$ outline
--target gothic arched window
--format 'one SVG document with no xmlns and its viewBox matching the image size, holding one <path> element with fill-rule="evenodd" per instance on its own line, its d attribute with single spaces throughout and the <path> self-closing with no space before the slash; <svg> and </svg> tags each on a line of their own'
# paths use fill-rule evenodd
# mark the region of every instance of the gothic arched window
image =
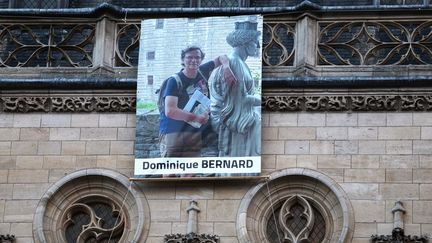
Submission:
<svg viewBox="0 0 432 243">
<path fill-rule="evenodd" d="M 237 233 L 239 242 L 286 243 L 313 243 L 350 242 L 353 236 L 354 224 L 354 213 L 347 196 L 340 186 L 330 178 L 320 172 L 308 169 L 293 168 L 272 173 L 267 180 L 250 189 L 241 202 L 237 216 Z"/>
</svg>

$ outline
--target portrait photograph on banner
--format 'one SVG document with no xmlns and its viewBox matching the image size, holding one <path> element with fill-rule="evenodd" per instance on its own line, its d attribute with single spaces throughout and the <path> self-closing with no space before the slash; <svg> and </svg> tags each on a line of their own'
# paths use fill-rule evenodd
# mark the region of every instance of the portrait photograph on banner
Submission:
<svg viewBox="0 0 432 243">
<path fill-rule="evenodd" d="M 187 18 L 148 19 L 141 21 L 140 49 L 137 82 L 135 161 L 134 178 L 227 177 L 259 176 L 261 172 L 261 78 L 262 60 L 261 53 L 263 18 L 259 15 L 246 16 Z"/>
</svg>

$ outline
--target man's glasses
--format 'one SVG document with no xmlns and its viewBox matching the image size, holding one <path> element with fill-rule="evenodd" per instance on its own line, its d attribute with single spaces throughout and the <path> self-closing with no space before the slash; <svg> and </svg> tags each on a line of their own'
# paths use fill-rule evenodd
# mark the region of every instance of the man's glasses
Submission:
<svg viewBox="0 0 432 243">
<path fill-rule="evenodd" d="M 197 60 L 201 60 L 201 56 L 186 56 L 185 59 L 190 60 L 194 59 Z"/>
</svg>

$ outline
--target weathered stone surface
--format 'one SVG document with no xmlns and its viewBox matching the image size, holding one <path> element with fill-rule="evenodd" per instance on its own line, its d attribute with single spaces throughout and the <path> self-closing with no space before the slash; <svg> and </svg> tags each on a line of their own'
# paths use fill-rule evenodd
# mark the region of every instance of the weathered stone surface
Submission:
<svg viewBox="0 0 432 243">
<path fill-rule="evenodd" d="M 320 141 L 310 141 L 310 145 L 309 143 L 310 149 L 310 154 L 335 154 L 335 142 L 333 141 L 324 141 L 318 140 Z"/>
<path fill-rule="evenodd" d="M 278 132 L 279 138 L 278 136 L 279 139 L 288 140 L 314 140 L 316 137 L 316 128 L 310 127 L 299 127 L 301 128 L 293 127 L 280 127 L 279 129 L 278 127 L 279 134 Z"/>
<path fill-rule="evenodd" d="M 367 200 L 352 200 L 351 202 L 353 206 L 355 215 L 355 218 L 356 222 L 363 222 L 367 223 L 374 222 L 385 222 L 385 202 L 383 201 Z"/>
<path fill-rule="evenodd" d="M 228 221 L 235 222 L 239 203 L 240 203 L 240 200 L 209 200 L 207 203 L 207 220 L 216 222 L 219 221 Z M 225 212 L 223 214 L 219 213 L 221 212 Z"/>
<path fill-rule="evenodd" d="M 289 141 L 285 141 L 285 154 L 309 154 L 309 141 L 297 140 L 287 140 Z"/>
<path fill-rule="evenodd" d="M 308 127 L 310 126 L 312 127 L 321 126 L 321 127 L 325 126 L 326 119 L 325 114 L 319 113 L 299 113 L 298 116 L 298 126 Z"/>
<path fill-rule="evenodd" d="M 357 223 L 355 224 L 354 237 L 369 237 L 373 234 L 376 234 L 377 230 L 377 224 L 373 222 L 369 223 Z"/>
<path fill-rule="evenodd" d="M 48 182 L 48 170 L 9 170 L 8 178 L 8 182 L 11 183 L 43 183 Z"/>
<path fill-rule="evenodd" d="M 383 169 L 347 169 L 345 170 L 344 181 L 347 182 L 367 182 L 365 183 L 372 182 L 384 182 L 385 180 L 385 170 Z"/>
<path fill-rule="evenodd" d="M 72 114 L 71 117 L 71 127 L 98 127 L 99 123 L 99 114 Z"/>
<path fill-rule="evenodd" d="M 41 126 L 41 114 L 15 114 L 14 117 L 13 123 L 13 127 L 35 127 L 37 128 Z"/>
<path fill-rule="evenodd" d="M 359 143 L 359 154 L 385 154 L 385 141 L 367 140 L 360 140 Z"/>
<path fill-rule="evenodd" d="M 405 199 L 413 199 L 411 200 L 419 199 L 419 185 L 417 184 L 384 184 L 380 185 L 380 193 L 382 196 L 382 198 L 388 200 L 388 199 L 392 199 L 397 200 L 402 198 Z"/>
<path fill-rule="evenodd" d="M 427 223 L 425 224 L 432 222 L 432 210 L 430 210 L 432 207 L 432 201 L 413 201 L 413 223 Z"/>
<path fill-rule="evenodd" d="M 4 222 L 22 222 L 20 223 L 28 222 L 32 222 L 34 213 L 38 202 L 38 200 L 13 200 L 9 201 L 6 201 L 5 206 L 4 218 Z"/>
<path fill-rule="evenodd" d="M 149 206 L 152 213 L 152 220 L 155 221 L 176 221 L 180 220 L 180 218 L 181 200 L 148 200 Z"/>
<path fill-rule="evenodd" d="M 374 200 L 378 199 L 379 191 L 379 187 L 377 183 L 341 183 L 341 185 L 344 190 L 348 195 L 349 199 L 356 199 L 360 200 L 363 199 L 370 200 Z"/>
<path fill-rule="evenodd" d="M 350 168 L 351 166 L 351 160 L 350 156 L 344 155 L 323 155 L 318 157 L 318 168 Z"/>
<path fill-rule="evenodd" d="M 366 140 L 377 139 L 378 135 L 378 128 L 374 127 L 349 127 L 348 130 L 348 138 L 351 140 Z"/>
<path fill-rule="evenodd" d="M 413 117 L 412 113 L 403 112 L 401 113 L 387 113 L 387 126 L 412 126 L 413 122 Z"/>
<path fill-rule="evenodd" d="M 419 139 L 420 137 L 420 128 L 418 127 L 380 127 L 378 131 L 378 139 L 399 139 L 403 140 L 408 139 Z"/>
<path fill-rule="evenodd" d="M 278 155 L 276 158 L 276 169 L 280 169 L 296 167 L 297 166 L 296 161 L 296 156 L 294 155 Z"/>
<path fill-rule="evenodd" d="M 269 116 L 269 123 L 268 121 L 269 126 L 283 127 L 284 126 L 297 126 L 297 122 L 298 118 L 297 114 L 293 113 L 270 113 Z"/>
<path fill-rule="evenodd" d="M 358 125 L 361 126 L 385 126 L 386 124 L 386 119 L 387 117 L 385 113 L 358 113 Z"/>
<path fill-rule="evenodd" d="M 322 140 L 346 140 L 348 137 L 348 129 L 345 127 L 318 127 L 317 130 L 317 139 Z"/>
<path fill-rule="evenodd" d="M 99 140 L 116 140 L 117 138 L 117 129 L 115 128 L 81 128 L 81 135 L 80 139 L 83 140 L 92 140 L 90 141 Z"/>
<path fill-rule="evenodd" d="M 80 129 L 78 128 L 50 128 L 50 140 L 79 140 L 80 138 Z"/>
<path fill-rule="evenodd" d="M 353 155 L 352 158 L 352 168 L 379 168 L 380 163 L 380 159 L 379 155 Z"/>
<path fill-rule="evenodd" d="M 48 140 L 49 138 L 50 132 L 49 128 L 21 128 L 20 131 L 20 140 Z"/>
<path fill-rule="evenodd" d="M 100 114 L 99 117 L 99 127 L 126 127 L 127 118 L 127 114 Z"/>
<path fill-rule="evenodd" d="M 386 169 L 386 182 L 395 183 L 393 182 L 400 183 L 412 183 L 413 179 L 413 175 L 412 170 L 408 169 Z"/>
<path fill-rule="evenodd" d="M 326 118 L 326 125 L 329 126 L 342 126 L 340 127 L 349 126 L 357 126 L 357 122 L 358 118 L 357 113 L 327 113 Z"/>
<path fill-rule="evenodd" d="M 283 141 L 263 141 L 262 144 L 262 154 L 266 155 L 267 154 L 284 154 L 284 147 L 285 145 Z"/>
<path fill-rule="evenodd" d="M 41 118 L 41 127 L 70 127 L 71 125 L 71 114 L 43 114 Z"/>
</svg>

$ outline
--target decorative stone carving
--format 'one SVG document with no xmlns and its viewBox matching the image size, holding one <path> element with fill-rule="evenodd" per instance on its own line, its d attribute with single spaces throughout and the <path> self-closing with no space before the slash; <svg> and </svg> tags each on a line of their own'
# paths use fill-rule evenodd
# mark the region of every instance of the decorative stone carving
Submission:
<svg viewBox="0 0 432 243">
<path fill-rule="evenodd" d="M 29 97 L 0 97 L 0 111 L 3 112 L 95 112 L 131 112 L 135 111 L 136 100 L 135 96 L 81 96 L 75 96 L 49 97 L 45 96 L 37 97 Z"/>
<path fill-rule="evenodd" d="M 408 235 L 408 236 L 404 234 L 404 228 L 403 215 L 406 211 L 401 201 L 397 201 L 394 206 L 392 210 L 393 216 L 393 223 L 394 227 L 391 235 L 372 235 L 372 243 L 384 243 L 388 242 L 395 243 L 423 243 L 428 241 L 428 236 L 414 236 Z"/>
<path fill-rule="evenodd" d="M 118 24 L 117 27 L 116 41 L 115 50 L 115 56 L 116 60 L 115 65 L 118 67 L 134 67 L 138 66 L 138 58 L 140 31 L 140 25 L 133 23 L 129 23 L 127 24 Z"/>
<path fill-rule="evenodd" d="M 263 61 L 264 65 L 269 66 L 294 66 L 294 58 L 295 50 L 294 45 L 295 33 L 295 23 L 291 23 L 272 21 L 264 23 L 263 33 Z"/>
<path fill-rule="evenodd" d="M 408 65 L 412 64 L 417 65 L 428 65 L 432 64 L 432 59 L 430 55 L 432 51 L 431 47 L 432 21 L 420 21 L 416 22 L 410 21 L 378 21 L 374 22 L 370 21 L 331 22 L 319 21 L 320 29 L 318 47 L 319 65 Z"/>
<path fill-rule="evenodd" d="M 240 204 L 237 216 L 237 236 L 240 243 L 252 242 L 268 243 L 277 242 L 319 242 L 324 243 L 337 242 L 346 243 L 351 242 L 354 230 L 354 212 L 348 197 L 339 185 L 330 178 L 320 172 L 308 169 L 298 168 L 291 168 L 271 173 L 266 181 L 261 182 L 247 192 Z"/>
<path fill-rule="evenodd" d="M 0 48 L 3 53 L 0 58 L 0 67 L 91 67 L 95 32 L 95 24 L 44 24 L 40 23 L 10 24 L 2 24 L 0 27 Z"/>
<path fill-rule="evenodd" d="M 42 197 L 36 209 L 33 224 L 33 234 L 35 243 L 84 242 L 146 242 L 150 225 L 150 213 L 146 198 L 140 189 L 125 176 L 113 170 L 101 169 L 83 169 L 68 174 L 52 185 Z"/>
<path fill-rule="evenodd" d="M 13 235 L 8 234 L 6 235 L 0 235 L 0 243 L 11 243 L 15 242 L 15 236 Z"/>
<path fill-rule="evenodd" d="M 169 234 L 165 235 L 164 240 L 165 243 L 219 243 L 219 238 L 217 235 L 205 234 L 197 234 L 198 228 L 198 214 L 200 210 L 195 200 L 190 201 L 190 206 L 186 210 L 188 214 L 187 230 L 186 234 Z"/>
<path fill-rule="evenodd" d="M 314 210 L 312 210 L 312 206 L 310 204 L 305 198 L 300 195 L 293 195 L 286 200 L 283 204 L 280 210 L 278 217 L 278 222 L 282 229 L 284 234 L 284 242 L 300 243 L 305 242 L 310 242 L 309 237 L 311 234 L 312 229 L 315 223 L 315 219 Z M 297 215 L 295 215 L 296 213 L 291 209 L 298 205 L 301 207 L 303 211 Z M 299 222 L 289 222 L 292 221 L 298 221 L 302 220 L 302 224 L 295 224 Z"/>
<path fill-rule="evenodd" d="M 288 95 L 272 96 L 264 96 L 262 103 L 263 109 L 267 111 L 428 111 L 432 110 L 432 95 L 378 95 L 346 95 L 334 96 L 330 95 L 312 96 L 307 95 L 303 96 L 294 95 L 292 96 Z"/>
</svg>

